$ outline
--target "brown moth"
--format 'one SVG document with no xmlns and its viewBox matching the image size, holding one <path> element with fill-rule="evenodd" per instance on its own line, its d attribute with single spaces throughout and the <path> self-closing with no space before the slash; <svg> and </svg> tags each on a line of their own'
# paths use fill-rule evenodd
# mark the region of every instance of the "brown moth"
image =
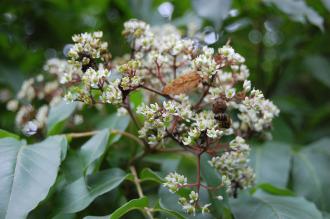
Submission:
<svg viewBox="0 0 330 219">
<path fill-rule="evenodd" d="M 188 93 L 195 89 L 197 87 L 201 80 L 201 78 L 197 72 L 195 71 L 191 71 L 180 76 L 171 82 L 166 85 L 163 90 L 163 93 L 167 95 L 175 95 L 184 93 Z"/>
</svg>

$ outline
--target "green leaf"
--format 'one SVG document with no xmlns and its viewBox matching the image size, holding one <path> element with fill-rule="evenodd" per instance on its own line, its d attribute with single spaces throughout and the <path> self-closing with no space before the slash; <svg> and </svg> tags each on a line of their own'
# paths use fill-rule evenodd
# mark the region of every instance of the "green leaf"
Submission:
<svg viewBox="0 0 330 219">
<path fill-rule="evenodd" d="M 318 80 L 325 85 L 330 88 L 330 64 L 327 60 L 327 59 L 321 56 L 313 55 L 315 56 L 308 56 L 304 61 L 304 63 L 307 68 L 312 74 L 313 77 Z"/>
<path fill-rule="evenodd" d="M 125 172 L 117 168 L 112 169 L 104 170 L 92 175 L 86 177 L 82 177 L 64 187 L 63 190 L 58 193 L 57 202 L 56 212 L 59 214 L 68 213 L 74 213 L 79 211 L 85 208 L 97 197 L 116 188 L 123 182 L 126 177 Z"/>
<path fill-rule="evenodd" d="M 5 63 L 2 63 L 1 67 L 0 65 L 0 75 L 1 73 L 0 82 L 3 84 L 5 84 L 12 88 L 15 92 L 16 94 L 21 88 L 21 86 L 24 80 L 24 75 L 22 71 L 17 65 L 13 66 L 6 66 L 2 65 Z"/>
<path fill-rule="evenodd" d="M 2 129 L 0 129 L 0 138 L 4 138 L 8 137 L 13 138 L 17 140 L 21 139 L 20 138 L 19 136 L 15 134 Z"/>
<path fill-rule="evenodd" d="M 212 168 L 208 161 L 210 161 L 211 158 L 210 157 L 208 154 L 204 153 L 201 157 L 201 170 L 203 179 L 205 180 L 209 187 L 210 186 L 217 186 L 221 184 L 221 176 L 218 171 L 215 170 L 215 168 Z"/>
<path fill-rule="evenodd" d="M 130 8 L 134 9 L 133 11 L 132 9 L 133 15 L 134 17 L 141 20 L 145 21 L 153 25 L 156 24 L 160 24 L 164 22 L 164 21 L 158 12 L 158 11 L 153 9 L 153 1 L 151 0 L 130 0 L 128 1 Z"/>
<path fill-rule="evenodd" d="M 225 19 L 226 19 L 228 15 L 231 8 L 231 0 L 208 0 L 206 5 L 204 0 L 192 0 L 192 4 L 193 8 L 199 16 L 207 19 L 213 22 L 215 28 L 219 28 L 224 20 Z"/>
<path fill-rule="evenodd" d="M 85 219 L 118 219 L 120 218 L 130 211 L 135 210 L 142 210 L 146 207 L 148 207 L 148 201 L 147 197 L 142 197 L 144 198 L 135 199 L 131 200 L 116 210 L 110 215 L 98 217 L 96 216 L 89 216 L 83 218 Z"/>
<path fill-rule="evenodd" d="M 269 183 L 276 186 L 281 187 L 286 187 L 287 185 L 290 167 L 291 151 L 289 145 L 283 143 L 271 142 L 266 143 L 261 146 L 253 147 L 251 153 L 251 164 L 256 174 L 256 183 Z"/>
<path fill-rule="evenodd" d="M 107 143 L 109 142 L 109 132 L 108 130 L 105 130 L 101 131 L 95 135 L 87 142 L 82 146 L 78 152 L 78 156 L 84 167 L 82 171 L 86 174 L 90 174 L 99 170 L 102 163 L 108 147 L 111 144 Z"/>
<path fill-rule="evenodd" d="M 128 126 L 130 121 L 130 117 L 128 116 L 118 116 L 117 113 L 115 113 L 109 116 L 101 122 L 98 126 L 98 128 L 106 129 L 106 128 L 110 130 L 116 130 L 125 131 Z M 118 141 L 121 137 L 121 135 L 117 134 L 111 134 L 110 139 L 110 144 L 112 144 Z"/>
<path fill-rule="evenodd" d="M 0 140 L 0 161 L 1 165 L 0 172 L 0 192 L 1 196 L 0 203 L 0 218 L 13 218 L 17 219 L 26 217 L 29 212 L 37 206 L 39 202 L 43 200 L 47 195 L 50 188 L 55 182 L 61 159 L 61 150 L 64 136 L 56 136 L 48 138 L 42 142 L 31 145 L 27 145 L 23 142 L 12 138 L 4 138 Z"/>
<path fill-rule="evenodd" d="M 102 156 L 106 149 L 108 142 L 109 135 L 109 131 L 107 130 L 104 130 L 100 131 L 91 138 L 82 146 L 78 152 L 78 155 L 83 163 L 85 169 L 89 166 L 100 157 Z"/>
<path fill-rule="evenodd" d="M 330 219 L 330 213 L 328 212 L 322 212 L 323 218 L 324 219 Z"/>
<path fill-rule="evenodd" d="M 291 190 L 284 188 L 279 188 L 272 185 L 268 183 L 263 183 L 258 185 L 254 188 L 255 192 L 257 189 L 261 189 L 266 192 L 273 195 L 286 196 L 295 196 L 294 192 L 291 191 Z"/>
<path fill-rule="evenodd" d="M 169 190 L 162 186 L 159 189 L 158 195 L 160 199 L 160 202 L 162 207 L 165 208 L 179 212 L 183 212 L 182 209 L 182 208 L 178 203 L 179 196 L 168 191 Z M 188 193 L 189 195 L 189 192 Z"/>
<path fill-rule="evenodd" d="M 264 218 L 273 219 L 291 219 L 295 218 L 304 219 L 322 219 L 322 216 L 313 203 L 309 202 L 301 197 L 278 196 L 274 196 L 264 193 L 260 192 L 255 194 L 254 196 L 249 196 L 245 194 L 241 193 L 238 199 L 231 200 L 231 208 L 234 215 L 236 219 L 266 219 Z"/>
<path fill-rule="evenodd" d="M 273 4 L 280 10 L 284 13 L 288 15 L 292 20 L 304 23 L 305 23 L 307 19 L 309 22 L 318 27 L 322 30 L 324 29 L 323 24 L 324 21 L 322 17 L 313 9 L 306 4 L 304 0 L 300 0 L 296 1 L 292 0 L 264 0 L 264 2 Z"/>
<path fill-rule="evenodd" d="M 140 174 L 140 177 L 139 177 L 142 182 L 145 181 L 152 181 L 156 182 L 160 184 L 164 182 L 164 179 L 157 174 L 155 172 L 148 168 L 146 168 L 142 170 Z"/>
<path fill-rule="evenodd" d="M 330 0 L 322 0 L 322 1 L 324 5 L 327 9 L 329 12 L 330 10 Z"/>
<path fill-rule="evenodd" d="M 59 143 L 61 150 L 61 161 L 64 161 L 66 157 L 68 149 L 68 145 L 67 138 L 63 135 L 57 135 L 62 137 L 61 138 L 59 142 Z"/>
<path fill-rule="evenodd" d="M 175 211 L 173 211 L 162 206 L 161 202 L 160 202 L 152 209 L 155 211 L 162 212 L 166 213 L 166 214 L 174 217 L 178 219 L 184 219 L 187 217 L 185 217 L 181 214 Z"/>
<path fill-rule="evenodd" d="M 330 165 L 330 138 L 324 138 L 320 140 L 311 144 L 303 149 L 299 152 L 295 154 L 293 162 L 293 170 L 292 174 L 293 180 L 293 191 L 300 195 L 305 196 L 309 200 L 314 202 L 323 211 L 330 211 L 330 173 L 329 169 Z"/>
<path fill-rule="evenodd" d="M 204 153 L 201 157 L 201 170 L 202 176 L 208 186 L 210 186 L 215 187 L 220 185 L 221 183 L 221 176 L 217 170 L 209 165 L 208 161 L 211 159 L 208 154 Z M 224 209 L 226 206 L 227 198 L 226 194 L 224 190 L 219 188 L 217 191 L 213 190 L 212 191 L 210 190 L 208 191 L 210 199 L 209 201 L 212 205 L 213 212 L 217 217 L 222 218 L 224 213 Z M 221 201 L 220 201 L 215 197 L 219 195 L 221 195 L 225 198 L 225 202 Z"/>
<path fill-rule="evenodd" d="M 282 117 L 278 117 L 272 121 L 272 133 L 271 131 L 273 141 L 279 141 L 283 142 L 290 143 L 295 141 L 295 137 L 292 129 L 289 127 L 288 122 L 285 121 Z M 292 107 L 295 108 L 297 105 L 293 101 L 289 103 L 295 106 Z M 281 111 L 285 112 L 282 107 L 282 105 L 278 105 L 278 106 L 281 110 Z M 296 111 L 293 110 L 295 109 L 291 109 L 295 112 L 292 113 L 295 113 Z M 298 114 L 297 113 L 294 115 L 298 116 Z M 290 112 L 291 113 L 293 111 L 290 111 Z"/>
<path fill-rule="evenodd" d="M 83 176 L 85 172 L 85 168 L 83 163 L 78 154 L 75 150 L 69 148 L 66 158 L 62 164 L 61 169 L 65 177 L 66 182 L 72 182 Z"/>
<path fill-rule="evenodd" d="M 62 101 L 55 105 L 51 107 L 49 113 L 48 117 L 47 124 L 48 135 L 52 135 L 60 133 L 64 126 L 64 123 L 67 118 L 73 113 L 76 107 L 76 103 L 68 103 L 63 100 Z"/>
<path fill-rule="evenodd" d="M 130 95 L 130 102 L 133 106 L 131 107 L 136 110 L 138 106 L 140 106 L 142 104 L 144 97 L 144 95 L 142 91 L 140 90 L 137 90 L 133 91 Z"/>
<path fill-rule="evenodd" d="M 144 161 L 157 164 L 157 165 L 161 166 L 161 171 L 166 173 L 174 171 L 177 169 L 180 162 L 181 156 L 178 154 L 166 153 L 162 154 L 161 153 L 157 154 L 150 154 L 145 156 Z"/>
</svg>

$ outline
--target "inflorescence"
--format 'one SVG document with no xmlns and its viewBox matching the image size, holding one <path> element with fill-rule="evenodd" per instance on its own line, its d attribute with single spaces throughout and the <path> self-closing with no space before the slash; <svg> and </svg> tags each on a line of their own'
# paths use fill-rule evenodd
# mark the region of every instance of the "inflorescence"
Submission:
<svg viewBox="0 0 330 219">
<path fill-rule="evenodd" d="M 236 196 L 238 190 L 250 187 L 254 182 L 255 175 L 249 165 L 248 157 L 250 148 L 245 139 L 255 135 L 260 136 L 269 132 L 273 118 L 279 115 L 279 110 L 270 100 L 266 99 L 261 91 L 254 88 L 249 79 L 250 72 L 245 64 L 245 58 L 236 52 L 228 43 L 217 50 L 203 45 L 195 39 L 183 37 L 176 27 L 169 25 L 158 27 L 151 27 L 143 21 L 133 19 L 128 21 L 124 25 L 123 35 L 131 46 L 131 53 L 113 60 L 108 49 L 108 44 L 102 40 L 103 32 L 85 33 L 73 36 L 74 44 L 68 53 L 69 61 L 57 60 L 50 61 L 44 69 L 57 76 L 59 82 L 45 85 L 42 90 L 33 88 L 34 84 L 42 79 L 32 79 L 24 83 L 18 97 L 26 95 L 26 99 L 30 100 L 38 96 L 46 97 L 49 93 L 57 92 L 61 95 L 65 89 L 65 100 L 69 102 L 79 102 L 90 105 L 103 104 L 112 104 L 129 113 L 139 127 L 135 113 L 143 117 L 144 121 L 138 132 L 149 150 L 156 150 L 174 142 L 185 150 L 191 152 L 200 158 L 201 154 L 206 153 L 212 155 L 209 165 L 221 173 L 222 179 L 219 183 L 219 188 L 224 188 L 229 196 Z M 197 211 L 208 213 L 210 204 L 199 205 L 199 187 L 210 189 L 202 184 L 199 179 L 194 183 L 189 184 L 186 177 L 177 173 L 171 173 L 166 176 L 164 186 L 174 194 L 184 187 L 193 188 L 188 197 L 181 197 L 178 202 L 186 212 L 194 215 Z M 145 103 L 137 107 L 136 112 L 132 111 L 129 99 L 130 94 L 137 90 L 143 91 L 145 95 Z M 48 113 L 46 108 L 41 108 L 37 113 L 38 126 L 44 123 L 44 115 Z M 30 108 L 27 107 L 19 111 L 17 119 L 19 123 Z M 17 107 L 15 102 L 8 102 L 8 108 L 13 109 Z M 218 200 L 224 199 L 220 194 Z M 57 91 L 60 83 L 62 88 Z"/>
</svg>

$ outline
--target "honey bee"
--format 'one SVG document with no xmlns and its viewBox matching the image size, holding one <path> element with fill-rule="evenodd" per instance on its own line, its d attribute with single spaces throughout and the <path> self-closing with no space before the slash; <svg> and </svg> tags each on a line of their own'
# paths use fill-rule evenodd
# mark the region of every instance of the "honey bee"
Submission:
<svg viewBox="0 0 330 219">
<path fill-rule="evenodd" d="M 220 126 L 223 128 L 230 128 L 231 124 L 231 120 L 230 116 L 226 113 L 227 107 L 225 100 L 219 99 L 213 104 L 213 108 L 212 109 L 215 114 L 214 118 L 220 122 Z"/>
<path fill-rule="evenodd" d="M 220 122 L 220 126 L 223 128 L 230 128 L 231 124 L 231 120 L 229 115 L 226 113 L 217 113 L 219 114 L 215 114 L 214 118 Z"/>
</svg>

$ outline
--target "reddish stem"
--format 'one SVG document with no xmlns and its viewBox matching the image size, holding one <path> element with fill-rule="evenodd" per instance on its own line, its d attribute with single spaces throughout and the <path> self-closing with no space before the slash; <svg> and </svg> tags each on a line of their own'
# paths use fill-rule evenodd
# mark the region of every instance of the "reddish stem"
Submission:
<svg viewBox="0 0 330 219">
<path fill-rule="evenodd" d="M 186 184 L 179 186 L 179 188 L 188 187 L 193 187 L 197 186 L 197 183 L 189 183 L 191 184 Z"/>
<path fill-rule="evenodd" d="M 200 192 L 201 183 L 200 180 L 201 182 L 200 175 L 200 164 L 201 158 L 200 160 L 201 154 L 204 152 L 201 152 L 197 154 L 197 184 L 196 182 L 198 198 L 196 202 L 196 204 L 198 203 Z"/>
<path fill-rule="evenodd" d="M 152 88 L 148 87 L 144 85 L 140 85 L 140 87 L 144 89 L 159 95 L 164 97 L 168 99 L 170 99 L 175 101 L 181 103 L 181 101 L 168 95 L 161 92 Z"/>
<path fill-rule="evenodd" d="M 176 76 L 177 72 L 175 71 L 177 71 L 177 67 L 176 64 L 177 66 L 176 61 L 177 57 L 175 54 L 173 57 L 173 78 L 176 79 L 177 75 Z"/>
<path fill-rule="evenodd" d="M 157 61 L 155 62 L 156 64 L 157 72 L 157 76 L 164 87 L 165 84 L 166 86 L 166 84 L 163 79 L 160 69 L 161 66 L 159 65 Z"/>
<path fill-rule="evenodd" d="M 138 122 L 133 113 L 130 105 L 129 97 L 127 96 L 125 100 L 124 107 L 127 111 L 133 122 L 137 129 L 140 129 L 140 124 L 139 126 Z"/>
</svg>

